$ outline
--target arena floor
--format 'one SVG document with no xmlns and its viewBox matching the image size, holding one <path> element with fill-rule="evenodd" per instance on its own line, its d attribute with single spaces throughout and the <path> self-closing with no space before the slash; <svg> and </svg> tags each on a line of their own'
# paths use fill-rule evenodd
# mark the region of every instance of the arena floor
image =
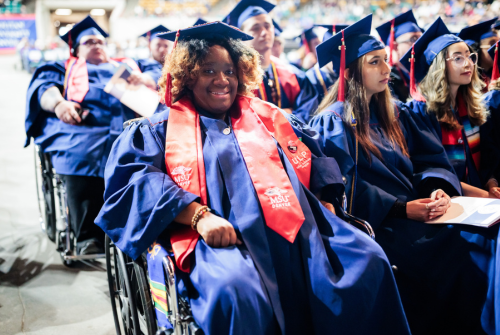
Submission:
<svg viewBox="0 0 500 335">
<path fill-rule="evenodd" d="M 16 56 L 0 56 L 0 335 L 21 334 L 69 334 L 76 335 L 83 334 L 102 335 L 115 333 L 109 297 L 104 262 L 91 266 L 79 263 L 70 269 L 64 266 L 55 250 L 55 245 L 40 231 L 35 183 L 33 146 L 23 148 L 25 138 L 24 121 L 26 92 L 31 76 L 25 72 L 15 68 L 18 61 Z"/>
</svg>

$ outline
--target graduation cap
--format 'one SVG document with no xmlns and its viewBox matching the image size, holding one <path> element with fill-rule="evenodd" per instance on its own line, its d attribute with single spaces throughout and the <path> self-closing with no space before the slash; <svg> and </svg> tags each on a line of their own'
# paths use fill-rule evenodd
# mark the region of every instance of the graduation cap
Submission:
<svg viewBox="0 0 500 335">
<path fill-rule="evenodd" d="M 500 28 L 500 20 L 498 20 L 492 25 L 492 29 L 499 30 Z"/>
<path fill-rule="evenodd" d="M 200 18 L 192 25 L 195 26 L 200 25 L 208 23 L 209 22 L 204 20 Z"/>
<path fill-rule="evenodd" d="M 228 25 L 218 21 L 191 27 L 185 29 L 159 34 L 158 37 L 175 42 L 172 51 L 169 55 L 171 55 L 176 46 L 179 41 L 185 41 L 193 39 L 207 39 L 211 38 L 236 39 L 246 41 L 254 39 L 253 37 L 244 33 L 240 30 L 234 27 Z M 165 104 L 170 108 L 172 104 L 172 97 L 171 93 L 172 85 L 171 75 L 168 72 L 166 81 Z"/>
<path fill-rule="evenodd" d="M 159 38 L 158 34 L 163 33 L 169 32 L 171 30 L 162 25 L 158 25 L 158 26 L 139 36 L 142 37 L 146 37 L 150 41 L 155 38 Z"/>
<path fill-rule="evenodd" d="M 274 19 L 272 20 L 274 27 L 274 32 L 275 36 L 280 36 L 283 31 L 283 30 Z"/>
<path fill-rule="evenodd" d="M 492 31 L 492 27 L 497 19 L 497 17 L 490 20 L 485 21 L 472 26 L 467 27 L 462 29 L 458 35 L 458 37 L 465 41 L 469 46 L 475 43 L 479 43 L 483 39 L 495 36 L 497 35 Z"/>
<path fill-rule="evenodd" d="M 65 35 L 61 36 L 61 39 L 66 42 L 69 46 L 71 54 L 71 50 L 75 44 L 79 44 L 80 40 L 85 36 L 93 35 L 97 36 L 101 36 L 105 38 L 109 36 L 89 15 L 81 21 L 75 24 Z"/>
<path fill-rule="evenodd" d="M 273 8 L 274 10 L 275 5 L 271 3 L 264 0 L 241 0 L 234 8 L 223 20 L 223 22 L 236 27 L 241 28 L 242 24 L 249 18 L 263 14 L 268 14 Z"/>
<path fill-rule="evenodd" d="M 314 31 L 315 26 L 312 27 L 307 29 L 302 32 L 301 35 L 300 35 L 295 38 L 300 40 L 299 41 L 300 46 L 305 46 L 306 50 L 306 53 L 312 52 L 311 51 L 309 48 L 309 42 L 315 38 L 319 38 L 318 37 Z"/>
<path fill-rule="evenodd" d="M 407 68 L 410 68 L 410 93 L 415 100 L 422 100 L 423 98 L 416 89 L 416 83 L 421 81 L 427 73 L 434 59 L 442 50 L 451 45 L 457 43 L 464 41 L 450 32 L 441 18 L 439 16 L 432 24 L 400 60 L 401 64 Z"/>
<path fill-rule="evenodd" d="M 392 55 L 394 48 L 394 41 L 400 36 L 407 33 L 418 32 L 423 32 L 424 30 L 418 26 L 418 24 L 412 10 L 411 10 L 397 16 L 393 19 L 375 28 L 376 29 L 385 45 L 390 47 L 389 56 L 389 65 L 393 65 Z"/>
<path fill-rule="evenodd" d="M 380 41 L 370 34 L 372 23 L 372 13 L 364 18 L 341 31 L 336 34 L 316 47 L 319 67 L 322 67 L 331 61 L 335 72 L 339 74 L 339 79 L 344 77 L 345 67 L 357 59 L 372 51 L 384 49 L 384 45 Z M 339 85 L 338 101 L 344 101 L 344 80 L 340 80 Z"/>
<path fill-rule="evenodd" d="M 315 25 L 315 27 L 322 27 L 327 29 L 327 31 L 323 36 L 323 42 L 330 38 L 338 32 L 348 27 L 348 25 L 343 24 L 339 24 L 337 25 Z"/>
</svg>

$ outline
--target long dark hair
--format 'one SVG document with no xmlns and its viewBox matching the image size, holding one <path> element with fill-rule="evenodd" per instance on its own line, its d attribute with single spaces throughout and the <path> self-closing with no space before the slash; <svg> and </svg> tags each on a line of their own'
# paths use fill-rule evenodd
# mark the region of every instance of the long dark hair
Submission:
<svg viewBox="0 0 500 335">
<path fill-rule="evenodd" d="M 366 100 L 366 91 L 363 85 L 362 73 L 365 56 L 362 56 L 349 64 L 349 79 L 339 78 L 329 91 L 319 106 L 317 113 L 321 113 L 338 100 L 338 91 L 340 79 L 345 81 L 345 93 L 346 109 L 343 115 L 343 120 L 348 126 L 352 126 L 352 116 L 357 120 L 357 124 L 355 128 L 355 135 L 359 143 L 367 155 L 370 162 L 370 153 L 374 154 L 378 159 L 382 160 L 382 156 L 379 150 L 372 141 L 370 133 L 370 113 L 369 104 Z M 379 113 L 378 117 L 380 125 L 388 137 L 392 145 L 398 145 L 405 156 L 409 156 L 406 142 L 399 124 L 398 120 L 395 115 L 394 104 L 389 88 L 388 87 L 383 91 L 371 96 L 377 105 Z"/>
</svg>

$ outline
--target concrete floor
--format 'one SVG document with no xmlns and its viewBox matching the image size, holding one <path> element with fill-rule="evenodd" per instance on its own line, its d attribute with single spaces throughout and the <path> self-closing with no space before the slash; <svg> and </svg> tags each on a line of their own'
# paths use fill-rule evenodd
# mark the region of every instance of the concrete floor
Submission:
<svg viewBox="0 0 500 335">
<path fill-rule="evenodd" d="M 69 334 L 74 335 L 85 334 L 100 335 L 115 334 L 104 263 L 88 266 L 80 262 L 70 269 L 62 265 L 59 256 L 55 251 L 55 245 L 40 231 L 35 183 L 33 147 L 23 148 L 25 138 L 24 123 L 26 92 L 31 76 L 25 72 L 15 69 L 15 65 L 18 61 L 16 56 L 0 56 L 0 335 L 23 334 Z"/>
</svg>

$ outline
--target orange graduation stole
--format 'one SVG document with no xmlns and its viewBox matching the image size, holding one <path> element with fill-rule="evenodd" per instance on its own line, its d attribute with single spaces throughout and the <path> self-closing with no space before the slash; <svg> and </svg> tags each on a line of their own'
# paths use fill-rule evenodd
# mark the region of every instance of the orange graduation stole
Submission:
<svg viewBox="0 0 500 335">
<path fill-rule="evenodd" d="M 88 72 L 85 58 L 70 57 L 65 64 L 66 73 L 65 75 L 63 96 L 66 100 L 81 103 L 89 90 L 89 83 Z M 140 69 L 134 61 L 128 58 L 115 58 L 110 60 L 112 63 L 121 62 L 126 64 L 132 68 L 132 70 L 140 72 Z"/>
<path fill-rule="evenodd" d="M 233 129 L 260 202 L 266 224 L 292 244 L 305 218 L 300 204 L 282 164 L 274 139 L 279 143 L 291 163 L 301 183 L 309 189 L 311 166 L 311 152 L 296 136 L 291 126 L 279 109 L 259 99 L 238 95 L 230 110 L 230 115 Z M 167 127 L 167 135 L 165 149 L 166 172 L 178 186 L 200 197 L 203 205 L 207 205 L 206 181 L 199 116 L 189 98 L 184 97 L 171 106 Z M 190 268 L 189 255 L 194 250 L 199 234 L 188 226 L 184 226 L 171 233 L 171 241 L 177 264 L 182 271 L 189 272 Z"/>
</svg>

